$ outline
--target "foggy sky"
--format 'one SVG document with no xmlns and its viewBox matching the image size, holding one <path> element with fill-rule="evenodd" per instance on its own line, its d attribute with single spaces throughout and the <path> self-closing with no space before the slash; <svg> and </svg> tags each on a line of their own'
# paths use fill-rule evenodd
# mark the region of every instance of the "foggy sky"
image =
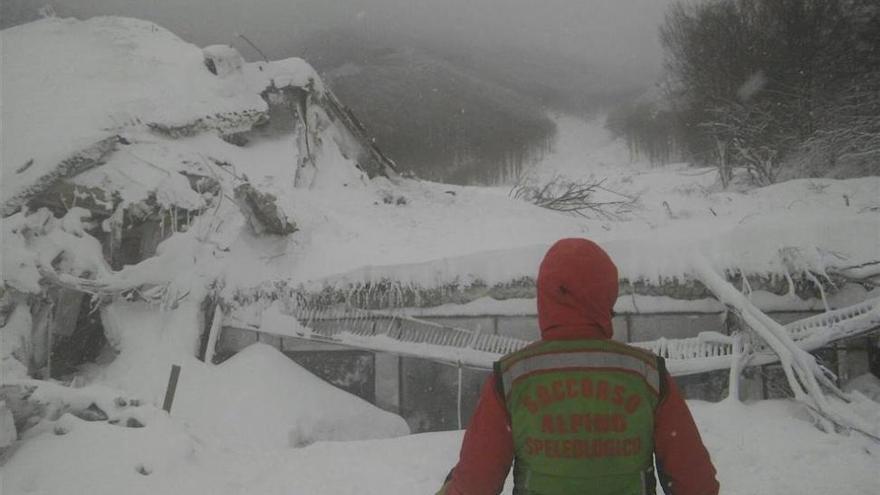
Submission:
<svg viewBox="0 0 880 495">
<path fill-rule="evenodd" d="M 434 43 L 449 44 L 459 49 L 478 48 L 518 50 L 525 57 L 547 51 L 586 64 L 623 69 L 637 77 L 649 78 L 659 70 L 661 59 L 657 30 L 665 8 L 672 0 L 62 0 L 58 1 L 34 0 L 35 5 L 52 3 L 59 15 L 72 15 L 82 18 L 105 14 L 137 17 L 155 21 L 187 40 L 202 46 L 215 43 L 233 44 L 250 60 L 256 55 L 234 37 L 235 32 L 244 33 L 272 58 L 296 56 L 296 42 L 316 30 L 347 28 L 363 34 L 384 35 L 400 34 Z"/>
</svg>

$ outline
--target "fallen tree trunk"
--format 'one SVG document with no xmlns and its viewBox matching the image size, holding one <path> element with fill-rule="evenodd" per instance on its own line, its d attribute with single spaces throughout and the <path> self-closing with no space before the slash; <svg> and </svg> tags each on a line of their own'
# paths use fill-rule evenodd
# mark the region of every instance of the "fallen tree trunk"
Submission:
<svg viewBox="0 0 880 495">
<path fill-rule="evenodd" d="M 698 277 L 718 298 L 740 317 L 745 324 L 768 344 L 779 357 L 781 365 L 796 399 L 807 407 L 819 427 L 825 431 L 833 431 L 835 426 L 847 430 L 856 430 L 880 442 L 880 428 L 870 424 L 849 408 L 833 405 L 824 392 L 823 387 L 847 404 L 855 400 L 839 389 L 830 378 L 827 371 L 820 367 L 813 356 L 799 347 L 781 325 L 773 320 L 752 304 L 744 295 L 717 273 L 705 257 L 695 253 L 695 269 Z"/>
</svg>

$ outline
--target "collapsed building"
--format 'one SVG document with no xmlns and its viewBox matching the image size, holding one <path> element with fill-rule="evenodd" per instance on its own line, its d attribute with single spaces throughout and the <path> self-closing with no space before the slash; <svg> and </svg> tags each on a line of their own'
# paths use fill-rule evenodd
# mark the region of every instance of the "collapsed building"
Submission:
<svg viewBox="0 0 880 495">
<path fill-rule="evenodd" d="M 255 238 L 284 239 L 299 231 L 290 203 L 278 200 L 292 191 L 319 188 L 328 183 L 365 184 L 378 177 L 396 178 L 395 164 L 377 149 L 358 120 L 322 83 L 308 63 L 296 58 L 273 62 L 246 63 L 234 48 L 218 45 L 199 49 L 152 23 L 131 19 L 107 17 L 84 21 L 52 18 L 4 30 L 2 189 L 2 284 L 0 290 L 0 365 L 3 380 L 1 404 L 12 409 L 20 432 L 31 414 L 45 414 L 45 407 L 25 406 L 39 379 L 75 384 L 81 366 L 114 359 L 125 346 L 125 337 L 107 326 L 115 317 L 106 310 L 116 301 L 170 313 L 185 305 L 190 316 L 177 346 L 191 355 L 198 353 L 201 324 L 217 304 L 222 286 L 222 260 L 240 233 Z M 266 142 L 283 144 L 282 160 L 261 160 L 253 149 Z"/>
<path fill-rule="evenodd" d="M 296 198 L 301 191 L 346 190 L 380 203 L 406 205 L 393 189 L 400 180 L 393 162 L 380 152 L 362 125 L 302 59 L 248 63 L 230 46 L 193 47 L 152 23 L 120 18 L 98 18 L 86 21 L 51 19 L 3 31 L 3 42 L 11 56 L 4 61 L 4 101 L 3 182 L 2 186 L 3 284 L 0 299 L 0 356 L 7 399 L 22 390 L 13 380 L 30 378 L 75 383 L 85 365 L 123 360 L 137 347 L 152 346 L 156 354 L 180 352 L 216 363 L 256 341 L 269 343 L 336 385 L 404 416 L 415 431 L 457 428 L 468 415 L 480 381 L 492 360 L 535 339 L 534 272 L 546 245 L 399 266 L 371 267 L 316 280 L 278 272 L 270 281 L 245 273 L 272 257 L 296 256 L 303 224 L 321 212 Z M 692 396 L 716 398 L 730 368 L 784 361 L 778 372 L 806 382 L 800 395 L 818 398 L 808 382 L 818 375 L 824 388 L 836 388 L 804 351 L 829 350 L 837 358 L 838 375 L 878 368 L 876 329 L 880 328 L 880 307 L 874 291 L 880 280 L 880 254 L 870 236 L 846 240 L 848 233 L 877 226 L 875 210 L 854 217 L 833 246 L 806 246 L 795 230 L 781 247 L 775 240 L 745 250 L 740 231 L 719 239 L 702 265 L 681 246 L 622 241 L 602 243 L 623 270 L 615 338 L 642 344 L 667 358 L 678 376 L 721 371 L 721 378 L 708 386 L 696 384 Z M 148 328 L 155 322 L 167 334 L 148 341 L 124 327 Z M 167 321 L 133 322 L 145 312 L 167 313 Z M 127 368 L 153 374 L 152 362 L 132 361 Z M 775 311 L 785 327 L 764 319 Z M 765 295 L 742 301 L 740 292 Z M 769 396 L 766 382 L 758 395 Z"/>
<path fill-rule="evenodd" d="M 298 230 L 293 216 L 277 203 L 277 194 L 252 181 L 232 163 L 211 154 L 193 141 L 218 139 L 242 148 L 268 136 L 286 136 L 292 143 L 280 187 L 308 188 L 320 179 L 316 164 L 325 153 L 337 153 L 353 164 L 352 176 L 358 180 L 395 176 L 394 164 L 375 147 L 354 115 L 323 87 L 314 71 L 299 58 L 270 63 L 245 64 L 238 52 L 228 46 L 212 46 L 200 51 L 154 25 L 129 19 L 101 18 L 85 21 L 49 19 L 4 32 L 4 42 L 13 54 L 17 44 L 42 34 L 75 44 L 71 50 L 97 48 L 98 53 L 130 66 L 150 66 L 152 53 L 138 53 L 143 45 L 157 50 L 171 43 L 184 52 L 162 61 L 190 65 L 151 72 L 141 88 L 107 78 L 102 89 L 66 102 L 67 94 L 52 95 L 50 88 L 9 88 L 9 94 L 23 97 L 5 106 L 16 119 L 4 119 L 3 178 L 3 284 L 2 305 L 5 367 L 23 365 L 31 377 L 58 378 L 85 361 L 96 358 L 104 336 L 98 306 L 115 297 L 156 301 L 162 298 L 162 280 L 139 279 L 130 269 L 156 256 L 158 246 L 174 234 L 189 230 L 197 219 L 236 209 L 256 236 L 287 236 Z M 39 52 L 41 46 L 4 61 L 4 71 L 12 74 Z M 91 79 L 89 60 L 57 78 Z M 136 48 L 119 56 L 107 49 L 126 40 Z M 44 101 L 21 111 L 14 106 L 34 104 L 24 96 L 41 93 Z M 171 79 L 186 78 L 182 86 Z M 12 80 L 34 81 L 34 76 Z"/>
</svg>

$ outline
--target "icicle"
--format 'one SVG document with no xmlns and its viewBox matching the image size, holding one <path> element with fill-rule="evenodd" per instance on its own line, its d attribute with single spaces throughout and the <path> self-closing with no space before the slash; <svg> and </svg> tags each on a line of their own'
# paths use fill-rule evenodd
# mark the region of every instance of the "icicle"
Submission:
<svg viewBox="0 0 880 495">
<path fill-rule="evenodd" d="M 747 298 L 751 299 L 752 291 L 751 287 L 746 274 L 742 268 L 739 269 L 741 275 L 742 283 L 742 291 L 746 296 Z"/>
<path fill-rule="evenodd" d="M 793 279 L 788 268 L 785 264 L 783 267 L 785 277 L 787 281 L 788 285 L 788 290 L 787 297 L 796 296 L 795 285 Z"/>
<path fill-rule="evenodd" d="M 816 285 L 820 293 L 821 298 L 824 308 L 826 312 L 830 311 L 831 309 L 828 303 L 825 291 L 823 286 L 811 271 L 805 271 L 807 278 Z"/>
<path fill-rule="evenodd" d="M 729 378 L 728 395 L 728 399 L 738 402 L 740 401 L 740 386 L 742 365 L 744 361 L 743 357 L 744 355 L 743 334 L 737 333 L 733 338 Z"/>
<path fill-rule="evenodd" d="M 832 288 L 837 289 L 836 285 L 827 272 L 827 268 L 823 254 L 822 250 L 816 248 L 817 256 L 818 273 L 826 280 Z M 839 255 L 836 256 L 840 257 Z"/>
</svg>

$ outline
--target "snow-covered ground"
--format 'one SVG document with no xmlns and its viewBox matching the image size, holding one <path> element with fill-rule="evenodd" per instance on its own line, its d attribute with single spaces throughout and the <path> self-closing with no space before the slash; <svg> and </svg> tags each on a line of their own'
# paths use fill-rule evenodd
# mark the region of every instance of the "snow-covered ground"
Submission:
<svg viewBox="0 0 880 495">
<path fill-rule="evenodd" d="M 89 21 L 49 20 L 3 32 L 3 201 L 21 192 L 66 154 L 115 132 L 124 134 L 129 143 L 105 164 L 75 178 L 81 185 L 105 187 L 132 205 L 154 191 L 160 205 L 194 208 L 206 198 L 193 192 L 179 173 L 196 162 L 232 194 L 233 176 L 246 174 L 252 185 L 277 196 L 278 207 L 297 223 L 298 231 L 290 236 L 255 236 L 231 201 L 213 206 L 186 231 L 177 232 L 160 246 L 157 257 L 108 275 L 107 283 L 171 281 L 169 293 L 190 295 L 173 310 L 119 301 L 101 309 L 107 336 L 120 352 L 82 371 L 83 389 L 46 388 L 41 394 L 73 394 L 107 404 L 113 421 L 86 422 L 62 411 L 27 431 L 5 456 L 0 483 L 4 494 L 47 493 L 301 494 L 432 493 L 456 459 L 461 432 L 410 435 L 402 419 L 321 382 L 271 348 L 257 344 L 217 367 L 192 358 L 200 325 L 197 316 L 206 281 L 219 280 L 228 291 L 280 280 L 300 283 L 348 272 L 382 274 L 383 266 L 409 264 L 407 277 L 417 277 L 419 263 L 443 264 L 451 275 L 482 271 L 488 281 L 533 273 L 544 247 L 560 237 L 587 236 L 607 245 L 628 276 L 683 272 L 695 245 L 719 266 L 761 271 L 778 262 L 780 248 L 801 249 L 810 269 L 821 269 L 828 256 L 869 259 L 880 246 L 880 176 L 848 180 L 803 179 L 760 189 L 721 191 L 713 171 L 680 164 L 658 167 L 630 162 L 625 148 L 605 134 L 600 121 L 585 122 L 561 115 L 557 149 L 531 170 L 537 185 L 559 175 L 572 179 L 605 180 L 599 199 L 638 198 L 632 209 L 612 219 L 601 215 L 584 218 L 550 211 L 509 197 L 507 188 L 458 187 L 394 177 L 366 179 L 325 134 L 316 177 L 309 188 L 294 188 L 297 143 L 289 136 L 255 139 L 246 147 L 233 146 L 210 132 L 174 139 L 157 137 L 142 127 L 150 122 L 185 123 L 206 113 L 262 110 L 265 102 L 256 96 L 269 76 L 249 64 L 239 77 L 215 78 L 203 69 L 203 52 L 149 23 L 111 18 Z M 819 433 L 793 402 L 775 401 L 748 405 L 691 403 L 717 467 L 724 494 L 874 494 L 879 489 L 880 449 L 859 437 Z M 26 292 L 37 285 L 38 274 L 21 269 L 35 256 L 4 229 L 4 283 Z M 48 242 L 58 242 L 49 263 L 73 237 L 88 242 L 74 207 Z M 178 393 L 170 416 L 158 409 L 171 363 L 184 366 Z M 23 217 L 17 215 L 3 220 L 11 233 Z M 137 397 L 141 402 L 114 406 L 116 397 Z M 642 256 L 647 245 L 657 255 Z M 233 164 L 224 170 L 210 162 Z"/>
<path fill-rule="evenodd" d="M 435 493 L 457 458 L 462 432 L 427 433 L 392 439 L 340 442 L 319 442 L 300 448 L 267 448 L 260 451 L 245 451 L 218 446 L 216 437 L 199 436 L 172 414 L 171 418 L 157 413 L 145 428 L 127 428 L 101 423 L 87 423 L 68 415 L 25 442 L 3 469 L 4 494 L 46 493 L 133 494 L 261 494 L 344 495 Z M 747 405 L 691 401 L 690 406 L 717 469 L 723 495 L 874 495 L 877 491 L 880 448 L 858 437 L 823 434 L 808 424 L 797 407 L 788 401 L 766 401 Z M 252 424 L 256 434 L 264 427 Z M 509 481 L 504 494 L 511 493 Z"/>
</svg>

